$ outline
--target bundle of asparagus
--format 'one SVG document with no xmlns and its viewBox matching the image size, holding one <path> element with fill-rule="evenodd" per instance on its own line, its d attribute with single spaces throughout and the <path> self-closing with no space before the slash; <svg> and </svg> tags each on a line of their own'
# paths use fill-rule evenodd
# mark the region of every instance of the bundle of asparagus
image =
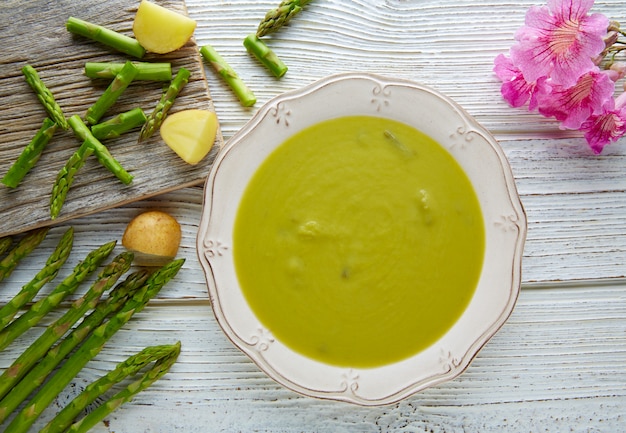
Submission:
<svg viewBox="0 0 626 433">
<path fill-rule="evenodd" d="M 73 229 L 69 228 L 60 239 L 54 252 L 50 255 L 41 271 L 37 273 L 33 279 L 28 283 L 7 303 L 0 309 L 0 331 L 4 329 L 13 319 L 19 310 L 34 298 L 42 287 L 48 282 L 53 280 L 56 276 L 59 270 L 68 258 L 73 246 Z M 26 235 L 23 239 L 28 239 L 36 230 Z M 17 266 L 17 263 L 13 263 L 12 266 Z"/>
<path fill-rule="evenodd" d="M 66 312 L 48 326 L 40 336 L 14 360 L 13 364 L 0 375 L 0 424 L 4 423 L 13 412 L 34 392 L 34 396 L 9 424 L 6 431 L 26 432 L 54 399 L 104 347 L 105 343 L 154 297 L 178 272 L 184 263 L 183 259 L 174 260 L 150 273 L 145 268 L 131 273 L 122 281 L 115 283 L 129 270 L 134 257 L 133 253 L 126 251 L 118 255 L 99 272 L 95 281 L 83 296 L 71 303 Z M 175 344 L 149 347 L 117 365 L 115 369 L 90 385 L 49 423 L 43 431 L 86 431 L 122 404 L 163 376 L 175 362 L 180 352 L 180 341 Z M 53 279 L 67 259 L 73 244 L 73 231 L 70 227 L 63 235 L 41 271 L 12 298 L 0 311 L 0 352 L 54 309 L 99 267 L 117 245 L 116 241 L 109 242 L 90 252 L 56 288 L 29 307 L 25 307 L 44 285 Z M 39 245 L 48 229 L 27 233 L 1 262 L 5 268 L 15 269 L 21 260 Z M 151 363 L 155 364 L 134 381 L 81 420 L 76 419 L 84 408 L 124 379 L 138 373 Z M 0 255 L 6 253 L 12 244 L 11 238 L 2 238 Z M 27 309 L 15 319 L 20 308 Z"/>
<path fill-rule="evenodd" d="M 37 229 L 26 234 L 20 241 L 0 262 L 0 281 L 9 276 L 22 259 L 29 254 L 41 243 L 48 233 L 48 228 Z M 10 248 L 11 242 L 10 238 L 5 238 L 3 250 Z"/>
</svg>

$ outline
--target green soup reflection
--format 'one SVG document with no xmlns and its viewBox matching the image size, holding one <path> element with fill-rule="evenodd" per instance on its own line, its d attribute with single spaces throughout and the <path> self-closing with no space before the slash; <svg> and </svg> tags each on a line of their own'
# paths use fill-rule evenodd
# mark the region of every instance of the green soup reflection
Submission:
<svg viewBox="0 0 626 433">
<path fill-rule="evenodd" d="M 423 350 L 445 334 L 465 310 L 476 288 L 484 256 L 484 225 L 477 197 L 469 180 L 460 166 L 437 142 L 408 125 L 379 117 L 348 116 L 319 123 L 294 135 L 279 146 L 261 165 L 246 188 L 236 215 L 233 252 L 237 276 L 246 300 L 262 324 L 279 340 L 294 351 L 328 364 L 355 367 L 374 367 L 402 360 Z"/>
</svg>

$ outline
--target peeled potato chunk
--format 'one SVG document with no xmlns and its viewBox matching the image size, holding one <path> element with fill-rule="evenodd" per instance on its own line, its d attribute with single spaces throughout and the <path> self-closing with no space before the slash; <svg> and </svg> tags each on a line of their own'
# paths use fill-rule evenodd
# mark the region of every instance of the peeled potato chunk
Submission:
<svg viewBox="0 0 626 433">
<path fill-rule="evenodd" d="M 165 54 L 176 50 L 184 46 L 191 37 L 196 27 L 196 21 L 180 13 L 171 10 L 146 0 L 142 0 L 137 10 L 133 24 L 133 30 L 136 40 L 148 51 L 159 54 Z"/>
<path fill-rule="evenodd" d="M 122 238 L 122 244 L 127 250 L 132 251 L 135 255 L 134 261 L 137 265 L 144 266 L 162 266 L 175 258 L 180 244 L 182 235 L 180 226 L 176 219 L 163 211 L 154 210 L 145 212 L 137 216 L 130 221 L 126 228 Z"/>
<path fill-rule="evenodd" d="M 167 145 L 181 158 L 188 163 L 193 165 L 198 163 L 208 154 L 212 147 L 216 136 L 218 123 L 217 118 L 214 112 L 208 110 L 194 109 L 187 109 L 168 115 L 163 122 L 160 128 L 160 135 Z"/>
</svg>

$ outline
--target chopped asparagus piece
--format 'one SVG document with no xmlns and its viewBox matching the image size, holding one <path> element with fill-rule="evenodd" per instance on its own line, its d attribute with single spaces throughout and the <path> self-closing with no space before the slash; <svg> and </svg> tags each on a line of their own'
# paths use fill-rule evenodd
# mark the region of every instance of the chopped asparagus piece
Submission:
<svg viewBox="0 0 626 433">
<path fill-rule="evenodd" d="M 41 127 L 37 133 L 30 142 L 23 150 L 18 158 L 10 168 L 2 179 L 2 183 L 11 188 L 16 188 L 29 171 L 35 166 L 48 142 L 52 137 L 57 128 L 57 124 L 49 118 L 45 118 Z"/>
<path fill-rule="evenodd" d="M 50 204 L 50 213 L 51 219 L 55 219 L 59 215 L 66 198 L 68 192 L 74 180 L 74 177 L 76 173 L 84 164 L 87 158 L 93 151 L 86 141 L 72 154 L 63 168 L 59 172 L 52 189 Z"/>
<path fill-rule="evenodd" d="M 77 136 L 84 141 L 89 148 L 93 150 L 99 162 L 107 168 L 123 183 L 127 185 L 131 183 L 133 178 L 110 153 L 106 147 L 96 138 L 78 115 L 74 115 L 67 120 Z"/>
<path fill-rule="evenodd" d="M 182 89 L 188 82 L 191 73 L 185 68 L 180 68 L 176 75 L 165 92 L 163 94 L 155 108 L 150 114 L 146 122 L 143 126 L 140 135 L 140 140 L 146 139 L 153 135 L 159 128 L 163 121 L 166 117 L 168 112 Z"/>
<path fill-rule="evenodd" d="M 134 128 L 142 125 L 147 121 L 147 117 L 141 108 L 135 108 L 135 109 L 122 113 L 104 122 L 99 123 L 91 127 L 91 131 L 94 137 L 100 140 L 114 138 L 118 137 L 122 134 Z"/>
<path fill-rule="evenodd" d="M 147 62 L 135 62 L 134 64 L 137 69 L 137 74 L 134 80 L 157 81 L 170 81 L 172 78 L 171 64 L 166 62 L 157 62 L 153 63 Z M 85 75 L 90 78 L 96 78 L 113 79 L 120 71 L 125 63 L 86 62 L 84 69 Z"/>
<path fill-rule="evenodd" d="M 248 107 L 253 106 L 256 102 L 256 97 L 234 70 L 211 45 L 206 45 L 200 48 L 200 52 L 203 57 L 222 77 L 230 87 L 238 98 L 244 107 Z"/>
<path fill-rule="evenodd" d="M 119 97 L 126 89 L 134 79 L 137 73 L 137 69 L 133 63 L 128 60 L 104 92 L 98 99 L 87 111 L 85 117 L 88 122 L 93 125 L 97 124 L 100 119 L 109 108 L 113 106 Z"/>
<path fill-rule="evenodd" d="M 69 17 L 66 23 L 66 29 L 72 33 L 80 35 L 104 44 L 121 52 L 128 54 L 137 58 L 142 58 L 145 54 L 145 49 L 134 39 L 112 30 L 74 17 Z"/>
<path fill-rule="evenodd" d="M 278 7 L 267 12 L 264 18 L 259 25 L 257 29 L 256 36 L 260 38 L 276 31 L 286 24 L 296 15 L 301 11 L 303 6 L 304 6 L 312 0 L 282 0 Z"/>
<path fill-rule="evenodd" d="M 282 77 L 287 72 L 288 68 L 276 54 L 262 41 L 254 34 L 249 34 L 244 40 L 244 45 L 249 53 L 253 54 L 272 74 L 278 78 Z"/>
<path fill-rule="evenodd" d="M 52 120 L 64 129 L 68 129 L 68 124 L 60 106 L 56 101 L 52 93 L 40 78 L 35 68 L 30 65 L 27 65 L 22 68 L 22 72 L 24 75 L 27 82 L 33 90 Z"/>
</svg>

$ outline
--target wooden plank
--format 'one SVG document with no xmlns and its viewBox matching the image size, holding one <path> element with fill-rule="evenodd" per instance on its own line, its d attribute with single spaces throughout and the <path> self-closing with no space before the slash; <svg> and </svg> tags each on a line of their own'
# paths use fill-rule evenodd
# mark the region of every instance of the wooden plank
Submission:
<svg viewBox="0 0 626 433">
<path fill-rule="evenodd" d="M 399 403 L 379 408 L 368 408 L 302 397 L 274 383 L 228 341 L 219 328 L 206 301 L 153 302 L 117 334 L 62 395 L 58 404 L 131 354 L 150 344 L 165 344 L 181 340 L 182 352 L 178 362 L 165 377 L 107 418 L 95 431 L 202 432 L 209 426 L 212 431 L 312 432 L 329 431 L 436 431 L 537 431 L 538 427 L 549 425 L 551 431 L 586 431 L 582 427 L 617 432 L 623 425 L 626 402 L 626 327 L 623 318 L 626 313 L 625 284 L 593 287 L 577 286 L 522 291 L 517 307 L 507 324 L 482 350 L 467 371 L 454 380 L 419 393 Z M 23 346 L 11 347 L 1 356 L 2 368 Z M 41 422 L 59 409 L 53 405 Z"/>
<path fill-rule="evenodd" d="M 0 99 L 4 102 L 0 116 L 0 175 L 3 176 L 38 129 L 46 114 L 22 76 L 21 68 L 28 63 L 38 70 L 42 79 L 52 91 L 67 117 L 76 114 L 82 116 L 109 84 L 107 80 L 91 80 L 83 75 L 84 63 L 88 61 L 114 61 L 137 60 L 115 52 L 99 43 L 69 33 L 64 27 L 68 17 L 75 16 L 132 36 L 132 24 L 138 3 L 125 0 L 103 1 L 91 0 L 86 1 L 64 0 L 50 2 L 42 0 L 6 3 L 0 10 L 0 44 L 4 47 L 0 62 Z M 138 132 L 130 132 L 117 139 L 104 141 L 111 153 L 134 177 L 133 183 L 126 187 L 92 157 L 76 176 L 61 214 L 56 221 L 49 221 L 49 203 L 52 186 L 58 172 L 79 144 L 72 131 L 58 130 L 36 166 L 17 189 L 12 190 L 0 184 L 0 236 L 67 220 L 186 186 L 202 183 L 218 150 L 224 143 L 220 130 L 217 135 L 214 148 L 208 157 L 196 166 L 190 166 L 175 155 L 162 141 L 158 133 L 145 142 L 137 143 Z M 205 79 L 204 68 L 194 39 L 182 48 L 167 55 L 148 54 L 143 60 L 171 62 L 174 75 L 181 66 L 190 70 L 191 77 L 170 112 L 188 108 L 215 109 Z M 136 82 L 127 89 L 106 117 L 137 107 L 151 112 L 161 96 L 164 84 L 153 82 Z M 157 3 L 186 14 L 185 3 L 181 0 L 165 0 Z"/>
</svg>

